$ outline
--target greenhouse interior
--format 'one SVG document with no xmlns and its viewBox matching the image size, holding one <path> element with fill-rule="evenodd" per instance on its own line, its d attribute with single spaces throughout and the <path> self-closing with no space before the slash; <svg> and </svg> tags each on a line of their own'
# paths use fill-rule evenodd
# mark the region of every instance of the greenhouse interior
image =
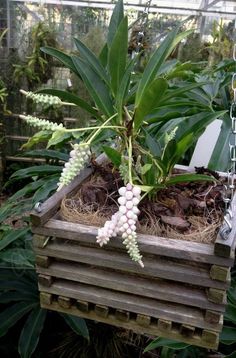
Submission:
<svg viewBox="0 0 236 358">
<path fill-rule="evenodd" d="M 0 308 L 0 358 L 236 358 L 236 271 L 235 267 L 236 221 L 236 0 L 202 0 L 79 0 L 0 0 Z"/>
</svg>

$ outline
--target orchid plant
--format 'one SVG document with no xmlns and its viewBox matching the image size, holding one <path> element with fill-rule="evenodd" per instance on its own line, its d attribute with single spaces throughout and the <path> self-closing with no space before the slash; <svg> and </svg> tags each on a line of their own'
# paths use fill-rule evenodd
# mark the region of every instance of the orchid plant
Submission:
<svg viewBox="0 0 236 358">
<path fill-rule="evenodd" d="M 114 9 L 109 26 L 107 41 L 98 59 L 79 39 L 74 40 L 80 55 L 70 55 L 49 47 L 42 48 L 42 51 L 53 56 L 61 62 L 82 79 L 91 97 L 93 106 L 86 102 L 76 95 L 65 91 L 50 89 L 41 90 L 40 93 L 23 93 L 38 103 L 46 103 L 58 106 L 64 105 L 79 106 L 91 114 L 94 125 L 83 128 L 67 129 L 61 124 L 54 123 L 30 116 L 20 116 L 23 120 L 47 133 L 48 146 L 54 145 L 66 138 L 72 140 L 72 148 L 69 161 L 65 164 L 58 185 L 58 190 L 69 184 L 84 166 L 89 159 L 95 145 L 104 151 L 114 165 L 119 171 L 125 185 L 119 189 L 118 210 L 105 224 L 103 228 L 98 229 L 97 241 L 101 246 L 107 243 L 111 237 L 121 235 L 131 259 L 137 262 L 143 267 L 142 257 L 139 251 L 137 241 L 136 226 L 139 212 L 138 205 L 145 195 L 151 195 L 160 189 L 181 182 L 200 180 L 213 180 L 208 176 L 191 173 L 176 175 L 171 175 L 174 166 L 211 121 L 224 115 L 224 111 L 214 111 L 209 105 L 189 98 L 189 93 L 202 85 L 202 83 L 180 79 L 191 72 L 190 64 L 181 64 L 174 60 L 168 61 L 169 56 L 177 44 L 192 31 L 178 33 L 178 29 L 171 31 L 153 54 L 142 73 L 135 73 L 138 55 L 130 59 L 128 55 L 128 20 L 124 13 L 122 0 L 119 0 Z"/>
</svg>

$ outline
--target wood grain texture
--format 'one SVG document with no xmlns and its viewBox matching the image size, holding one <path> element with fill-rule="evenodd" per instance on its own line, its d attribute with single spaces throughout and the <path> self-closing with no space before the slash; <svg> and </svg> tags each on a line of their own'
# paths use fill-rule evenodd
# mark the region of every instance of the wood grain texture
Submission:
<svg viewBox="0 0 236 358">
<path fill-rule="evenodd" d="M 42 255 L 36 255 L 36 265 L 43 268 L 48 268 L 51 262 L 51 259 L 49 257 Z"/>
<path fill-rule="evenodd" d="M 50 287 L 53 281 L 52 277 L 47 275 L 43 275 L 41 274 L 39 275 L 38 276 L 38 281 L 40 284 L 41 285 L 46 287 Z"/>
<path fill-rule="evenodd" d="M 173 239 L 148 235 L 138 234 L 138 241 L 140 249 L 143 254 L 155 254 L 166 257 L 171 257 L 179 259 L 188 260 L 192 262 L 200 262 L 219 265 L 229 267 L 234 265 L 234 255 L 232 252 L 230 257 L 225 258 L 216 256 L 214 253 L 214 245 Z M 37 227 L 33 226 L 32 231 L 37 234 L 46 235 L 63 238 L 87 244 L 97 245 L 96 243 L 97 227 L 72 223 L 60 220 L 51 219 L 43 226 Z M 121 240 L 114 238 L 108 243 L 107 248 L 124 249 Z"/>
<path fill-rule="evenodd" d="M 62 296 L 58 296 L 58 304 L 63 308 L 70 308 L 71 306 L 71 299 L 67 297 Z"/>
<path fill-rule="evenodd" d="M 210 278 L 208 269 L 206 269 L 170 262 L 166 259 L 145 257 L 143 260 L 145 266 L 143 269 L 136 263 L 131 260 L 126 253 L 122 253 L 106 250 L 99 248 L 87 247 L 76 245 L 71 245 L 67 243 L 48 242 L 50 243 L 43 249 L 37 248 L 35 250 L 38 255 L 45 255 L 56 258 L 65 259 L 70 261 L 84 263 L 93 265 L 95 262 L 98 267 L 117 269 L 118 270 L 123 269 L 127 272 L 131 272 L 139 274 L 161 278 L 198 285 L 206 287 L 222 288 L 226 288 L 229 286 L 229 282 L 219 282 Z"/>
<path fill-rule="evenodd" d="M 197 308 L 188 307 L 172 303 L 164 303 L 153 299 L 140 297 L 138 296 L 122 293 L 115 292 L 97 287 L 93 287 L 77 283 L 69 283 L 63 280 L 59 280 L 54 282 L 51 287 L 47 288 L 47 292 L 52 294 L 65 296 L 79 300 L 93 303 L 97 305 L 101 305 L 131 312 L 143 314 L 151 317 L 164 319 L 180 323 L 193 325 L 200 328 L 205 328 L 216 331 L 220 331 L 222 327 L 222 324 L 212 324 L 205 321 L 204 312 Z M 39 285 L 40 291 L 46 291 L 43 286 Z"/>
<path fill-rule="evenodd" d="M 47 274 L 57 278 L 61 278 L 111 289 L 117 291 L 131 293 L 150 298 L 154 297 L 159 300 L 179 303 L 206 309 L 217 310 L 215 311 L 225 312 L 225 305 L 212 303 L 208 299 L 205 290 L 197 288 L 186 286 L 180 283 L 179 284 L 167 281 L 159 280 L 155 280 L 150 277 L 142 277 L 131 275 L 127 273 L 117 272 L 110 272 L 94 266 L 81 265 L 76 263 L 56 262 L 52 262 L 50 266 L 46 269 L 37 266 L 37 272 L 41 274 Z"/>
<path fill-rule="evenodd" d="M 151 324 L 151 317 L 149 316 L 144 315 L 140 314 L 137 314 L 136 321 L 138 324 L 142 326 L 147 327 Z"/>
<path fill-rule="evenodd" d="M 207 310 L 205 315 L 205 319 L 207 322 L 214 323 L 221 323 L 219 322 L 223 321 L 223 315 L 220 313 L 215 311 L 209 310 Z"/>
<path fill-rule="evenodd" d="M 230 280 L 230 268 L 223 267 L 215 265 L 212 265 L 211 269 L 210 270 L 210 276 L 213 280 L 217 280 L 220 281 L 225 282 L 229 280 Z"/>
<path fill-rule="evenodd" d="M 137 333 L 152 336 L 159 336 L 166 337 L 170 339 L 178 340 L 189 344 L 211 349 L 217 350 L 218 346 L 218 342 L 217 338 L 208 342 L 202 339 L 200 335 L 194 334 L 193 337 L 185 337 L 177 330 L 173 329 L 170 331 L 165 332 L 160 330 L 157 325 L 151 324 L 146 327 L 137 324 L 135 320 L 131 319 L 127 322 L 121 321 L 116 319 L 114 315 L 110 313 L 106 318 L 98 316 L 94 311 L 84 312 L 78 310 L 75 305 L 72 305 L 70 309 L 66 309 L 59 306 L 58 302 L 53 302 L 50 306 L 42 302 L 41 303 L 42 308 L 48 309 L 70 314 L 81 317 L 101 322 L 115 326 L 122 327 L 129 330 L 132 330 Z M 216 332 L 216 338 L 218 335 Z"/>
<path fill-rule="evenodd" d="M 190 325 L 182 324 L 184 325 L 181 325 L 180 331 L 183 336 L 189 337 L 193 337 L 195 331 L 195 327 L 194 327 Z"/>
<path fill-rule="evenodd" d="M 209 301 L 211 302 L 218 303 L 226 305 L 227 303 L 227 295 L 225 290 L 223 290 L 212 288 L 208 288 L 206 292 L 207 292 L 207 296 Z"/>
</svg>

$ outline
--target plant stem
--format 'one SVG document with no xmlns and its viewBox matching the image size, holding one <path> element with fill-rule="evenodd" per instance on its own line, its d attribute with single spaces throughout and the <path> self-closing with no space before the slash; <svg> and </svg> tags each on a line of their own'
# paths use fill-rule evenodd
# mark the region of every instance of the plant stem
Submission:
<svg viewBox="0 0 236 358">
<path fill-rule="evenodd" d="M 88 137 L 86 142 L 89 144 L 90 144 L 99 133 L 102 129 L 106 128 L 106 124 L 116 116 L 117 116 L 117 113 L 116 113 L 110 117 L 99 127 L 98 128 L 92 135 L 90 138 Z M 114 127 L 112 128 L 118 128 L 116 127 L 112 126 Z M 122 128 L 124 128 L 123 126 Z"/>
<path fill-rule="evenodd" d="M 129 179 L 129 183 L 132 184 L 132 160 L 133 162 L 132 153 L 132 137 L 130 136 L 128 140 L 129 140 L 128 149 L 128 158 L 129 162 L 128 163 Z"/>
<path fill-rule="evenodd" d="M 90 130 L 99 129 L 101 128 L 101 126 L 98 126 L 94 127 L 88 127 L 73 129 L 66 129 L 66 132 L 77 132 Z M 121 126 L 102 126 L 102 129 L 111 129 L 115 128 L 118 129 L 116 128 L 122 129 L 126 129 L 125 127 Z"/>
</svg>

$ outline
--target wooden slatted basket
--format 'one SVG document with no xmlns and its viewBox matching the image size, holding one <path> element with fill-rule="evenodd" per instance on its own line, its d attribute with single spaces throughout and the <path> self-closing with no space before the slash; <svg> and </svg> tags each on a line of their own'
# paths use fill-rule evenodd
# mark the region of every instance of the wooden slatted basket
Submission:
<svg viewBox="0 0 236 358">
<path fill-rule="evenodd" d="M 48 309 L 64 312 L 113 325 L 131 329 L 135 332 L 152 336 L 159 336 L 171 338 L 195 345 L 214 349 L 218 348 L 219 336 L 223 323 L 223 315 L 226 304 L 226 291 L 230 284 L 230 268 L 234 263 L 234 241 L 236 230 L 235 222 L 229 240 L 216 239 L 215 244 L 206 244 L 146 235 L 138 235 L 138 241 L 145 265 L 143 269 L 129 258 L 120 239 L 114 239 L 104 248 L 100 248 L 96 243 L 97 228 L 91 226 L 71 223 L 60 219 L 58 212 L 63 197 L 78 189 L 82 182 L 92 174 L 92 169 L 87 168 L 67 187 L 56 193 L 43 204 L 40 213 L 33 212 L 31 216 L 39 284 L 41 306 Z M 236 201 L 234 197 L 233 209 Z"/>
</svg>

